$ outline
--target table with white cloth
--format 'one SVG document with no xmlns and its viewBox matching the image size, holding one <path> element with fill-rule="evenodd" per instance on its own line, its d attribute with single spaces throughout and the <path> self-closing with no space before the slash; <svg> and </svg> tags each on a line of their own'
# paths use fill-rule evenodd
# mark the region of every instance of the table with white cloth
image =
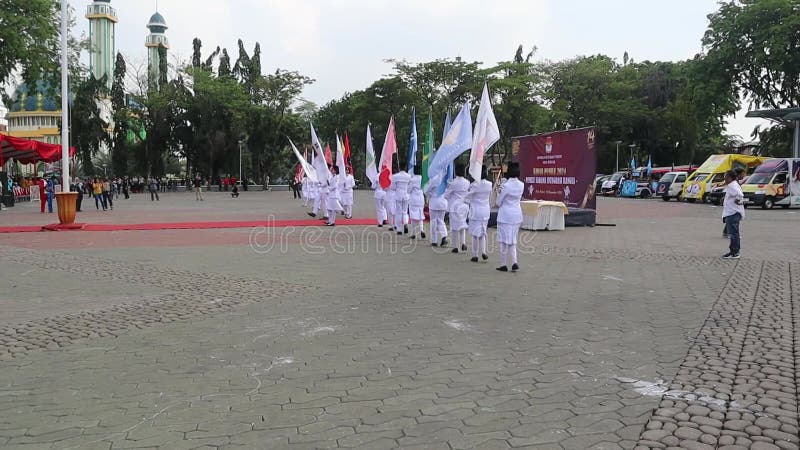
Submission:
<svg viewBox="0 0 800 450">
<path fill-rule="evenodd" d="M 523 221 L 521 228 L 527 230 L 565 230 L 565 225 L 564 216 L 568 214 L 568 209 L 564 203 L 560 202 L 548 201 L 526 200 L 521 202 L 521 207 L 523 215 Z"/>
</svg>

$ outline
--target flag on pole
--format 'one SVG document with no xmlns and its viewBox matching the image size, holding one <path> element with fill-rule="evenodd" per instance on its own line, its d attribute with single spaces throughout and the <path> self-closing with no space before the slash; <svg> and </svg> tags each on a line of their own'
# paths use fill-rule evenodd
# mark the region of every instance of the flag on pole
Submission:
<svg viewBox="0 0 800 450">
<path fill-rule="evenodd" d="M 344 159 L 346 168 L 348 173 L 354 173 L 353 171 L 350 144 L 348 134 L 349 133 L 345 132 L 343 145 L 344 149 Z"/>
<path fill-rule="evenodd" d="M 443 195 L 447 188 L 447 184 L 454 176 L 454 162 L 451 162 L 447 167 L 445 176 L 440 183 L 437 191 L 438 195 Z M 444 140 L 451 127 L 452 121 L 451 115 L 449 111 L 447 111 L 443 131 L 442 142 Z"/>
<path fill-rule="evenodd" d="M 379 180 L 380 186 L 384 189 L 388 189 L 391 185 L 391 178 L 394 156 L 397 152 L 397 146 L 395 136 L 395 129 L 393 117 L 390 120 L 381 155 L 379 171 Z"/>
<path fill-rule="evenodd" d="M 346 173 L 345 156 L 343 145 L 337 133 L 336 136 L 336 144 L 337 150 L 336 159 L 336 164 L 340 173 L 343 177 Z"/>
<path fill-rule="evenodd" d="M 634 171 L 636 168 L 635 158 L 632 158 L 631 161 L 630 165 L 631 171 Z"/>
<path fill-rule="evenodd" d="M 313 182 L 317 182 L 318 178 L 315 172 L 315 168 L 310 165 L 307 161 L 304 156 L 301 156 L 298 150 L 291 140 L 289 139 L 290 144 L 295 155 L 298 159 L 298 161 L 309 180 Z"/>
<path fill-rule="evenodd" d="M 648 159 L 647 168 L 646 167 L 646 172 L 648 176 L 651 175 L 652 171 L 652 165 L 651 154 Z"/>
<path fill-rule="evenodd" d="M 412 118 L 411 133 L 408 153 L 407 170 L 408 174 L 413 174 L 416 164 L 416 155 L 418 147 L 418 142 L 417 133 L 415 112 L 415 108 L 412 106 Z"/>
<path fill-rule="evenodd" d="M 423 144 L 422 163 L 422 186 L 426 186 L 428 182 L 428 169 L 431 156 L 434 150 L 434 143 L 432 119 L 432 115 L 430 112 L 428 121 L 425 140 Z"/>
<path fill-rule="evenodd" d="M 454 161 L 458 156 L 471 147 L 472 141 L 472 122 L 470 114 L 470 103 L 466 102 L 454 121 L 429 166 L 429 178 L 437 183 L 441 183 L 447 170 L 447 166 Z"/>
<path fill-rule="evenodd" d="M 327 182 L 330 176 L 330 172 L 327 166 L 322 147 L 312 123 L 310 124 L 311 132 L 311 141 L 314 148 L 314 157 L 311 158 L 317 175 L 318 181 Z"/>
<path fill-rule="evenodd" d="M 493 112 L 488 90 L 488 85 L 484 84 L 483 91 L 475 126 L 470 157 L 469 173 L 474 180 L 480 180 L 483 163 L 483 159 L 486 152 L 491 146 L 499 140 L 500 136 L 499 130 L 496 119 Z"/>
<path fill-rule="evenodd" d="M 329 166 L 333 165 L 332 152 L 331 148 L 329 144 L 330 143 L 326 143 L 325 151 L 324 155 L 326 163 Z M 337 136 L 337 146 L 338 144 L 338 134 Z"/>
<path fill-rule="evenodd" d="M 366 141 L 366 175 L 367 177 L 373 185 L 377 183 L 378 179 L 378 171 L 376 166 L 376 162 L 371 131 L 369 123 L 367 126 Z"/>
</svg>

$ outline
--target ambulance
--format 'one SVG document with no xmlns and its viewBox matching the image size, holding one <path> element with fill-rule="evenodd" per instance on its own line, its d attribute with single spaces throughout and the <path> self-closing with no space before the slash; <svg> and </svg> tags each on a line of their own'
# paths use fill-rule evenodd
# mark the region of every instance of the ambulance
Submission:
<svg viewBox="0 0 800 450">
<path fill-rule="evenodd" d="M 708 195 L 714 187 L 724 184 L 725 171 L 741 168 L 749 173 L 769 158 L 736 154 L 722 154 L 720 155 L 711 155 L 694 173 L 689 176 L 684 184 L 681 194 L 682 200 L 693 203 L 698 200 L 708 203 Z"/>
</svg>

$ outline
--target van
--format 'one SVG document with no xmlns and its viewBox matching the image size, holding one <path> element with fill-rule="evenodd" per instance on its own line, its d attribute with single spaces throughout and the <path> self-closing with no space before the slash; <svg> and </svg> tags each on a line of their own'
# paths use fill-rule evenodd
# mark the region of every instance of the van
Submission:
<svg viewBox="0 0 800 450">
<path fill-rule="evenodd" d="M 724 184 L 724 174 L 729 170 L 741 168 L 748 172 L 762 164 L 767 158 L 763 157 L 751 156 L 736 154 L 723 154 L 721 155 L 711 155 L 694 173 L 689 176 L 684 184 L 681 194 L 684 201 L 693 202 L 700 200 L 704 202 L 708 202 L 708 195 L 714 187 Z"/>
<path fill-rule="evenodd" d="M 684 184 L 690 173 L 681 171 L 678 172 L 669 172 L 663 175 L 659 180 L 657 188 L 656 195 L 660 196 L 664 201 L 668 201 L 672 198 L 676 198 L 680 202 Z"/>
<path fill-rule="evenodd" d="M 754 173 L 742 186 L 746 206 L 759 206 L 765 209 L 771 209 L 776 205 L 786 208 L 795 205 L 800 205 L 800 159 L 794 158 L 777 158 L 768 160 L 755 169 Z"/>
</svg>

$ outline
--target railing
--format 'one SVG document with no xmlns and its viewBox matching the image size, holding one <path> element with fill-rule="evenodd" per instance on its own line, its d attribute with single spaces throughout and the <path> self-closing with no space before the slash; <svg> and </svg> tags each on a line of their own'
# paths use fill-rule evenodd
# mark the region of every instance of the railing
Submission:
<svg viewBox="0 0 800 450">
<path fill-rule="evenodd" d="M 145 46 L 163 46 L 168 47 L 169 45 L 168 39 L 162 35 L 149 35 L 146 37 Z"/>
<path fill-rule="evenodd" d="M 87 7 L 87 15 L 104 15 L 114 17 L 116 18 L 116 10 L 112 7 L 108 5 L 96 5 L 94 4 Z"/>
</svg>

